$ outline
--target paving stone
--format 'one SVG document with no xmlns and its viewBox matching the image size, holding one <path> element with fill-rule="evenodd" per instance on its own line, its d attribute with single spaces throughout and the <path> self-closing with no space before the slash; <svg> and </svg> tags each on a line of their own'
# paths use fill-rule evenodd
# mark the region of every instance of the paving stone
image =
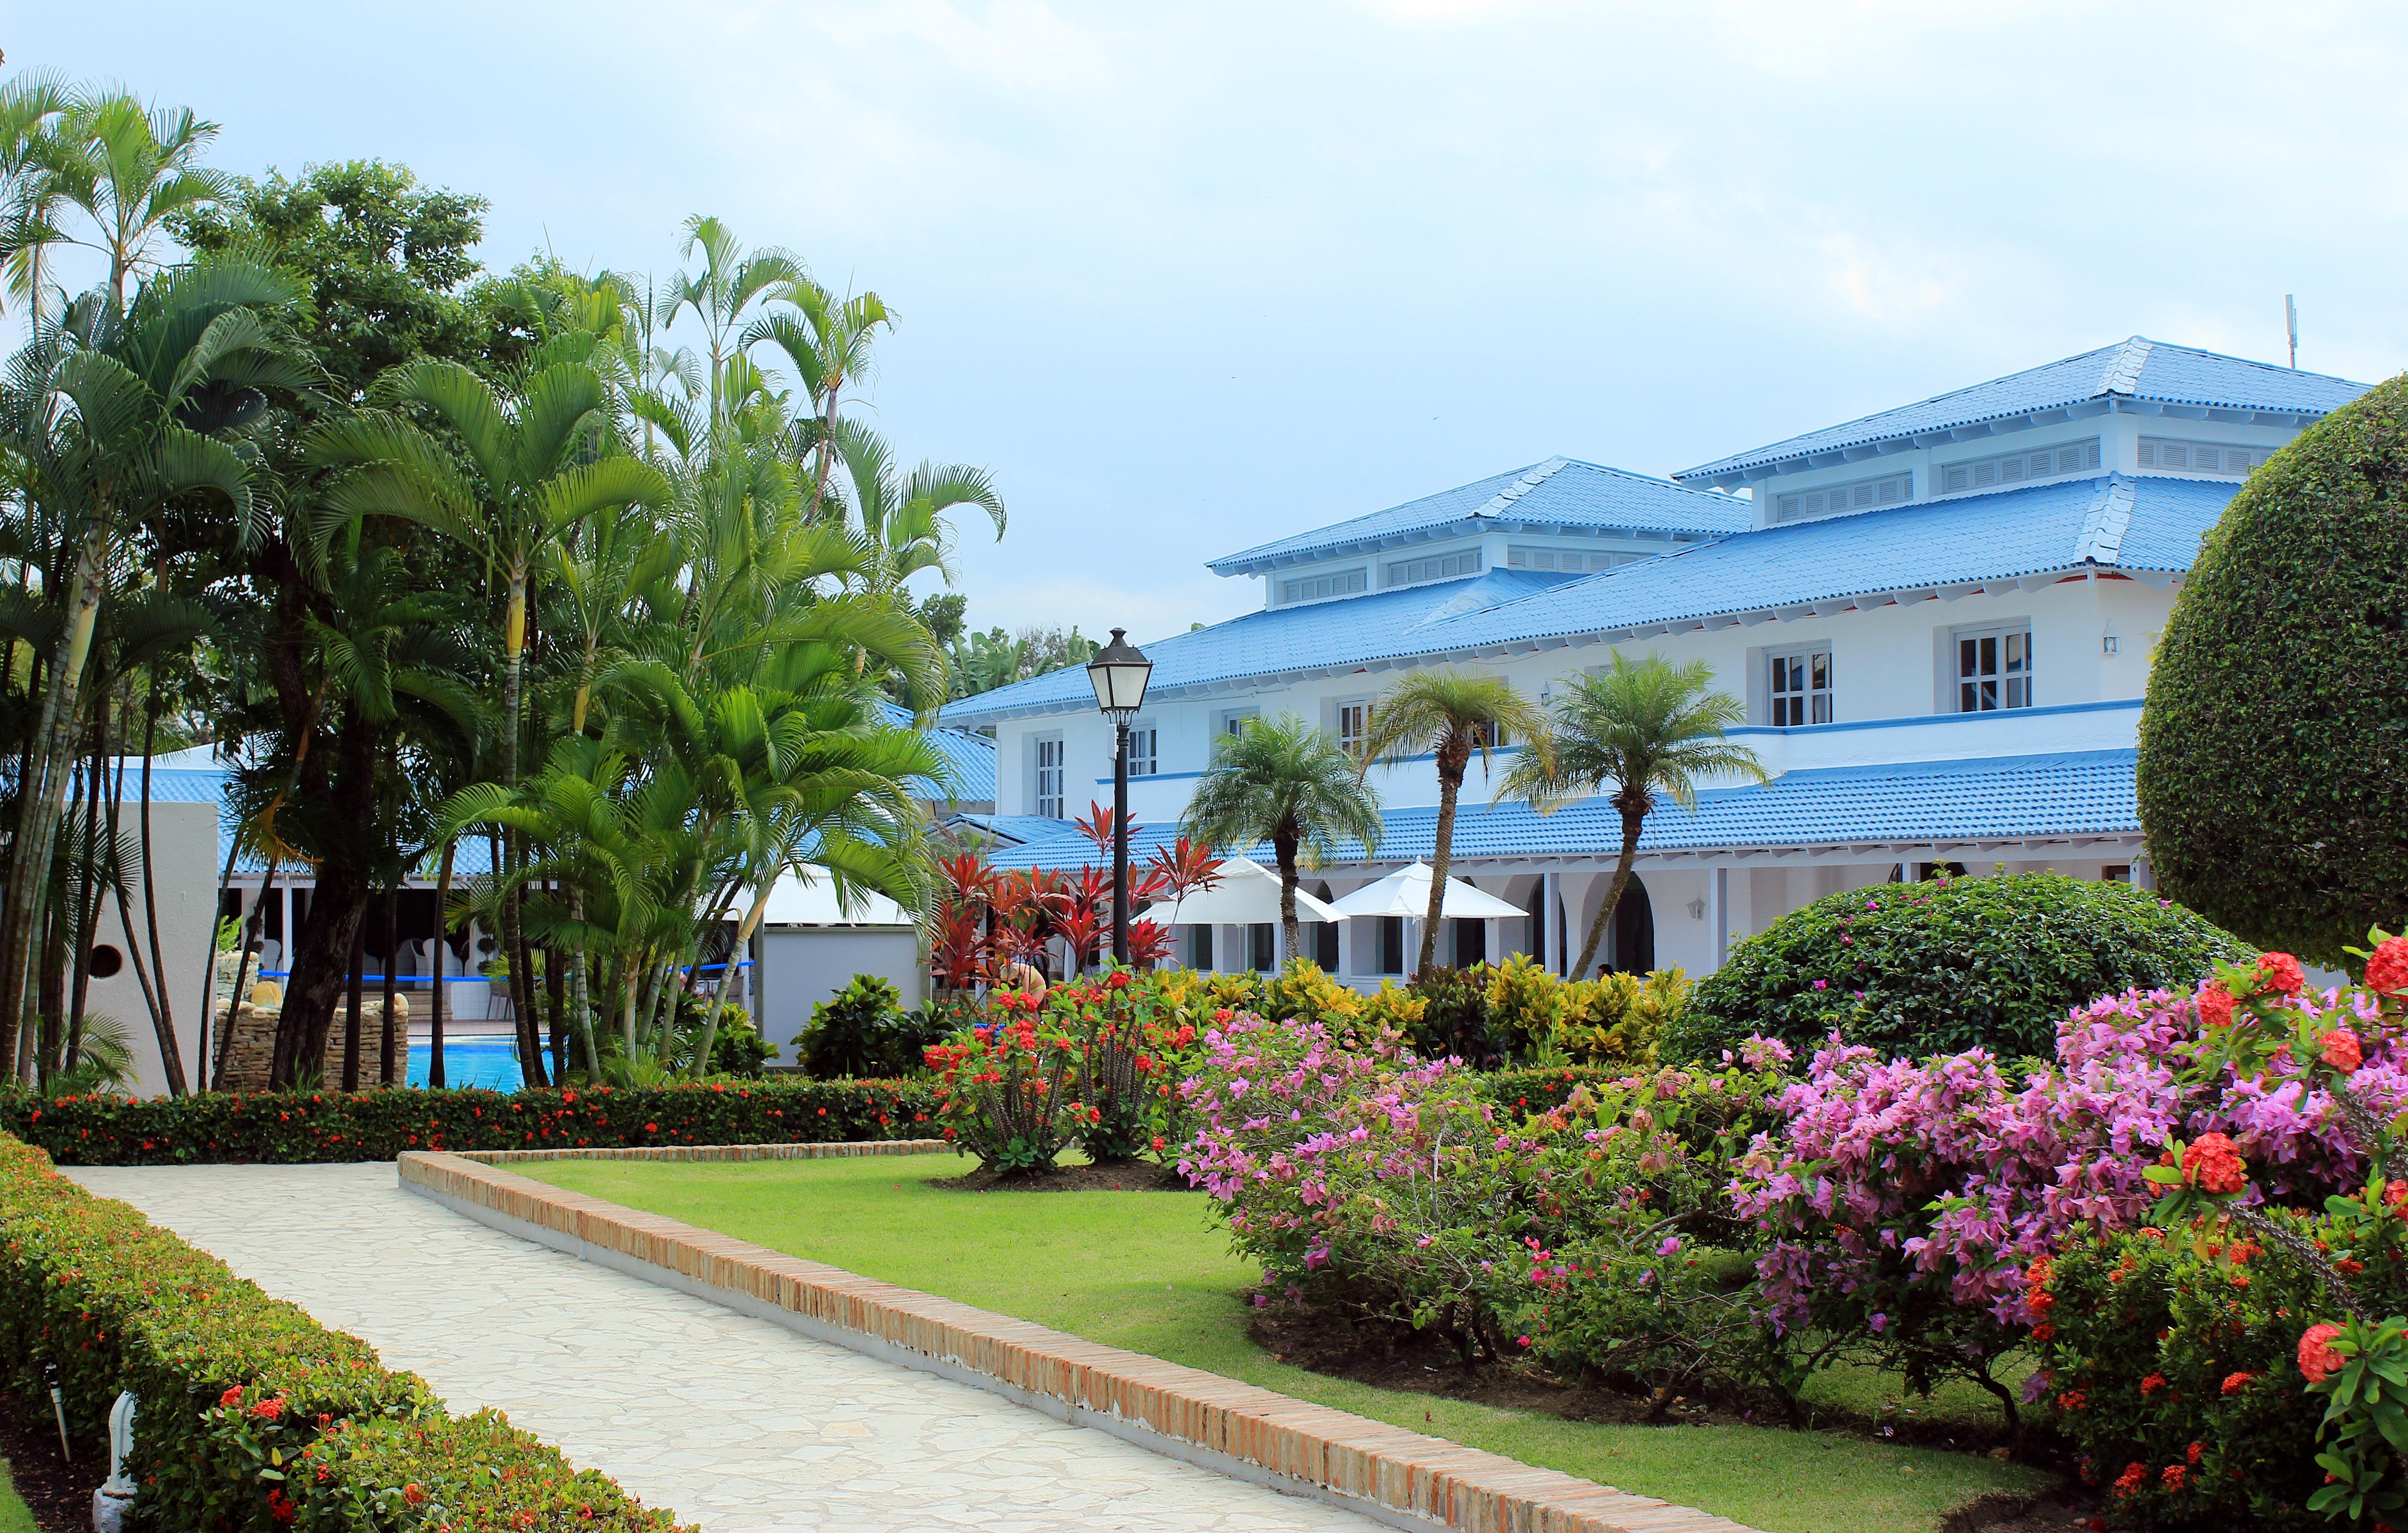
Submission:
<svg viewBox="0 0 2408 1533">
<path fill-rule="evenodd" d="M 715 1533 L 805 1529 L 977 1529 L 986 1533 L 1125 1530 L 1128 1533 L 1388 1533 L 1380 1523 L 1159 1456 L 1095 1429 L 1066 1425 L 978 1389 L 877 1360 L 492 1230 L 398 1189 L 391 1164 L 66 1169 L 94 1193 L 125 1200 L 266 1289 L 375 1345 L 387 1365 L 421 1373 L 456 1411 L 491 1406 L 642 1497 Z"/>
</svg>

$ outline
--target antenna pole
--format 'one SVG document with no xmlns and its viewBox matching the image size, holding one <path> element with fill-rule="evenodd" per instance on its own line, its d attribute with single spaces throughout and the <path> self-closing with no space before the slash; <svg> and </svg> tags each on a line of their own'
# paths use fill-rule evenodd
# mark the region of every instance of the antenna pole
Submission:
<svg viewBox="0 0 2408 1533">
<path fill-rule="evenodd" d="M 2289 366 L 2296 371 L 2299 338 L 2298 319 L 2294 294 L 2286 294 L 2286 327 L 2289 346 Z"/>
</svg>

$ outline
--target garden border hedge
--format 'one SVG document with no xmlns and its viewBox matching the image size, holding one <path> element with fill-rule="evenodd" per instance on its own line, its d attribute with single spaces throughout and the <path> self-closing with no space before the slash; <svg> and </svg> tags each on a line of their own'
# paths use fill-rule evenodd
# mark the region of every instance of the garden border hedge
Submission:
<svg viewBox="0 0 2408 1533">
<path fill-rule="evenodd" d="M 509 1094 L 480 1089 L 235 1094 L 146 1099 L 99 1096 L 49 1099 L 0 1090 L 0 1131 L 44 1149 L 61 1164 L 126 1166 L 209 1163 L 302 1163 L 392 1160 L 408 1149 L 458 1151 L 755 1143 L 806 1143 L 924 1137 L 937 1110 L 933 1080 L 684 1083 L 666 1087 L 531 1090 Z"/>
<path fill-rule="evenodd" d="M 63 1175 L 38 1148 L 0 1137 L 0 1368 L 30 1413 L 48 1415 L 40 1365 L 56 1362 L 69 1426 L 88 1463 L 100 1458 L 108 1414 L 121 1388 L 139 1398 L 129 1473 L 141 1486 L 130 1514 L 142 1526 L 225 1528 L 237 1533 L 367 1533 L 401 1527 L 682 1533 L 670 1512 L 644 1508 L 599 1471 L 575 1469 L 558 1451 L 491 1411 L 451 1416 L 418 1376 L 385 1369 L 366 1342 L 321 1325 L 297 1306 L 277 1299 L 123 1203 L 93 1195 Z"/>
</svg>

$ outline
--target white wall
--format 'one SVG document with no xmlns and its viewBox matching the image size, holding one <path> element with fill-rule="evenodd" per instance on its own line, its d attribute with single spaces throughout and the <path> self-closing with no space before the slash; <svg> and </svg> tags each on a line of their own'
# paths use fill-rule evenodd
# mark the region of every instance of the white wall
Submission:
<svg viewBox="0 0 2408 1533">
<path fill-rule="evenodd" d="M 2129 747 L 2136 714 L 2051 715 L 2053 706 L 2139 698 L 2145 689 L 2149 653 L 2164 625 L 2175 592 L 2133 580 L 2076 579 L 2040 587 L 1658 637 L 1618 646 L 1629 657 L 1656 653 L 1677 662 L 1701 657 L 1714 669 L 1717 684 L 1743 697 L 1764 691 L 1755 681 L 1768 652 L 1828 641 L 1833 655 L 1835 723 L 1928 720 L 1953 707 L 1948 635 L 1958 629 L 2028 620 L 2033 634 L 2038 715 L 1993 714 L 1910 730 L 1760 731 L 1748 740 L 1775 768 Z M 1291 710 L 1326 726 L 1337 700 L 1376 695 L 1402 673 L 1390 668 L 1198 696 L 1155 699 L 1141 717 L 1158 728 L 1161 776 L 1131 782 L 1131 813 L 1143 824 L 1175 823 L 1206 763 L 1216 721 L 1230 709 L 1255 708 L 1266 717 Z M 1066 815 L 1111 799 L 1111 731 L 1098 712 L 1082 711 L 1004 722 L 997 726 L 999 812 L 1033 813 L 1034 739 L 1059 733 L 1068 747 Z M 1509 678 L 1536 698 L 1561 678 L 1608 662 L 1609 646 L 1594 642 L 1478 666 Z M 1436 776 L 1426 761 L 1373 769 L 1371 782 L 1392 808 L 1435 804 Z M 1476 761 L 1466 795 L 1489 793 Z M 2117 654 L 2105 655 L 2102 638 L 2111 622 L 2119 638 Z"/>
<path fill-rule="evenodd" d="M 167 1000 L 179 1040 L 187 1085 L 193 1083 L 201 1018 L 201 993 L 213 925 L 218 861 L 216 804 L 153 803 L 151 807 L 152 860 Z M 133 963 L 134 942 L 122 927 L 114 899 L 105 902 L 94 945 L 113 947 L 124 961 L 116 976 L 91 981 L 86 1013 L 103 1013 L 124 1024 L 134 1042 L 138 1095 L 150 1097 L 167 1092 L 167 1077 L 150 1014 L 145 1004 Z M 146 966 L 150 955 L 143 890 L 138 879 L 129 892 L 129 903 Z M 137 824 L 123 826 L 130 840 L 139 833 Z M 131 821 L 136 808 L 129 804 L 123 812 Z"/>
</svg>

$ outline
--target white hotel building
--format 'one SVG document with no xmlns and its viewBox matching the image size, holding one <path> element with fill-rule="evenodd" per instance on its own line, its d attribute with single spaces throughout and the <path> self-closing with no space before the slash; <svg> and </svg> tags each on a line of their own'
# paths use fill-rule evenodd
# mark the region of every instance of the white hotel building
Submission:
<svg viewBox="0 0 2408 1533">
<path fill-rule="evenodd" d="M 1226 556 L 1212 570 L 1264 581 L 1262 609 L 1197 631 L 1136 638 L 1156 667 L 1131 755 L 1138 857 L 1171 834 L 1216 737 L 1253 717 L 1294 711 L 1343 737 L 1361 728 L 1362 708 L 1409 666 L 1466 666 L 1506 675 L 1534 696 L 1617 651 L 1706 661 L 1748 710 L 1741 738 L 1764 759 L 1771 782 L 1709 788 L 1694 811 L 1665 805 L 1651 817 L 1608 956 L 1618 967 L 1716 967 L 1730 942 L 1816 897 L 1948 864 L 2148 881 L 2133 788 L 2137 727 L 2152 651 L 2199 543 L 2252 468 L 2364 385 L 2138 338 L 1657 479 L 1561 457 Z M 1531 913 L 1526 919 L 1449 924 L 1440 956 L 1462 962 L 1527 950 L 1560 968 L 1601 899 L 1619 847 L 1619 817 L 1598 799 L 1542 816 L 1491 797 L 1475 761 L 1453 843 L 1455 873 Z M 994 831 L 1000 867 L 1075 867 L 1096 854 L 1068 821 L 1111 795 L 1111 737 L 1082 672 L 1072 668 L 953 703 L 943 721 L 993 734 L 996 814 L 965 817 Z M 1329 865 L 1311 876 L 1316 891 L 1337 895 L 1430 851 L 1438 784 L 1427 760 L 1374 770 L 1387 825 L 1376 856 Z M 1400 924 L 1361 920 L 1308 931 L 1325 963 L 1361 981 L 1401 969 L 1408 951 Z M 1268 928 L 1191 932 L 1189 954 L 1228 969 L 1270 964 Z"/>
</svg>

